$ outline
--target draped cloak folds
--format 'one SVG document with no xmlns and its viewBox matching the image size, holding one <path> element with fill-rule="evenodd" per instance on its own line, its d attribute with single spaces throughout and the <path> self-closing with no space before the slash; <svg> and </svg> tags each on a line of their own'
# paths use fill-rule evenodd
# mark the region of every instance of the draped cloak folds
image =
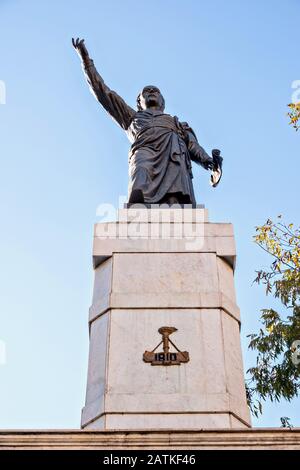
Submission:
<svg viewBox="0 0 300 470">
<path fill-rule="evenodd" d="M 177 118 L 164 113 L 160 110 L 147 109 L 140 111 L 136 111 L 126 104 L 124 100 L 115 92 L 109 89 L 97 71 L 91 59 L 87 59 L 83 64 L 83 68 L 90 87 L 97 99 L 111 116 L 126 132 L 128 137 L 132 144 L 129 154 L 129 197 L 133 190 L 142 190 L 145 203 L 159 203 L 166 194 L 179 194 L 182 202 L 195 204 L 195 199 L 192 182 L 191 159 L 208 169 L 212 163 L 212 159 L 199 144 L 194 133 L 187 123 L 179 123 Z"/>
</svg>

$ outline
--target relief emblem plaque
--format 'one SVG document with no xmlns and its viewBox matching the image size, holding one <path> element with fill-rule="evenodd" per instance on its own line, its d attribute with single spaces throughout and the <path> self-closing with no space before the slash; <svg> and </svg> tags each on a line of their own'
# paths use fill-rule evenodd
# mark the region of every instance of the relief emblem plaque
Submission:
<svg viewBox="0 0 300 470">
<path fill-rule="evenodd" d="M 151 363 L 152 366 L 163 366 L 180 365 L 189 361 L 189 353 L 186 351 L 180 351 L 177 346 L 173 343 L 169 337 L 171 334 L 177 331 L 177 328 L 165 326 L 158 329 L 158 332 L 162 335 L 162 339 L 158 345 L 151 351 L 144 351 L 143 358 L 144 362 Z M 163 351 L 159 352 L 157 350 L 162 343 L 163 347 Z M 170 352 L 170 343 L 176 351 Z"/>
</svg>

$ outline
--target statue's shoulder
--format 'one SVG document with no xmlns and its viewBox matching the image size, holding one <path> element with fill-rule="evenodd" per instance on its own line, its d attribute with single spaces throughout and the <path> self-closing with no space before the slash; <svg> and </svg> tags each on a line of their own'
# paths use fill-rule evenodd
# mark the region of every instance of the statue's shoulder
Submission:
<svg viewBox="0 0 300 470">
<path fill-rule="evenodd" d="M 189 138 L 188 136 L 192 134 L 197 141 L 197 137 L 194 131 L 187 122 L 183 121 L 179 121 L 177 117 L 175 116 L 174 118 L 178 126 L 185 137 L 185 138 Z"/>
</svg>

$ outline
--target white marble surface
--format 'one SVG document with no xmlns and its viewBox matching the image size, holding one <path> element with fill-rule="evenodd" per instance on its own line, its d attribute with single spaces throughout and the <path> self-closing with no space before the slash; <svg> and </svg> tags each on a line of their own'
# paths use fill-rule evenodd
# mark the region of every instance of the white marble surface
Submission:
<svg viewBox="0 0 300 470">
<path fill-rule="evenodd" d="M 165 209 L 152 214 L 144 208 L 140 214 L 135 238 L 105 238 L 101 233 L 111 233 L 116 227 L 126 233 L 136 225 L 136 215 L 129 209 L 119 211 L 119 221 L 96 227 L 93 252 L 96 266 L 93 299 L 90 311 L 90 353 L 86 403 L 82 415 L 82 426 L 86 429 L 120 429 L 155 428 L 159 429 L 230 428 L 250 426 L 249 413 L 246 403 L 239 332 L 239 310 L 236 304 L 233 271 L 235 248 L 232 224 L 209 224 L 207 210 L 191 209 L 186 214 L 192 221 L 188 234 L 181 234 L 178 217 L 183 211 Z M 158 328 L 168 325 L 176 327 L 178 331 L 170 337 L 180 350 L 190 352 L 190 362 L 177 366 L 153 366 L 143 361 L 143 353 L 154 349 L 161 340 Z M 149 227 L 160 230 L 168 217 L 172 222 L 172 236 L 168 239 L 147 239 Z"/>
</svg>

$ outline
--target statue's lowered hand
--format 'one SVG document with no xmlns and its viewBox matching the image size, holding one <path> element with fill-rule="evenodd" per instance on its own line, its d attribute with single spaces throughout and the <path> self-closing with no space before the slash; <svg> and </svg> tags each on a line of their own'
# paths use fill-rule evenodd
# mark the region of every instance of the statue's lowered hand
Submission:
<svg viewBox="0 0 300 470">
<path fill-rule="evenodd" d="M 223 157 L 222 159 L 221 154 L 221 153 L 219 149 L 214 149 L 212 150 L 213 166 L 214 170 L 217 170 L 219 167 L 222 168 Z"/>
<path fill-rule="evenodd" d="M 84 60 L 89 57 L 89 55 L 86 47 L 84 43 L 84 39 L 77 38 L 77 39 L 72 38 L 72 42 L 73 46 L 78 54 L 81 58 L 83 60 Z"/>
</svg>

